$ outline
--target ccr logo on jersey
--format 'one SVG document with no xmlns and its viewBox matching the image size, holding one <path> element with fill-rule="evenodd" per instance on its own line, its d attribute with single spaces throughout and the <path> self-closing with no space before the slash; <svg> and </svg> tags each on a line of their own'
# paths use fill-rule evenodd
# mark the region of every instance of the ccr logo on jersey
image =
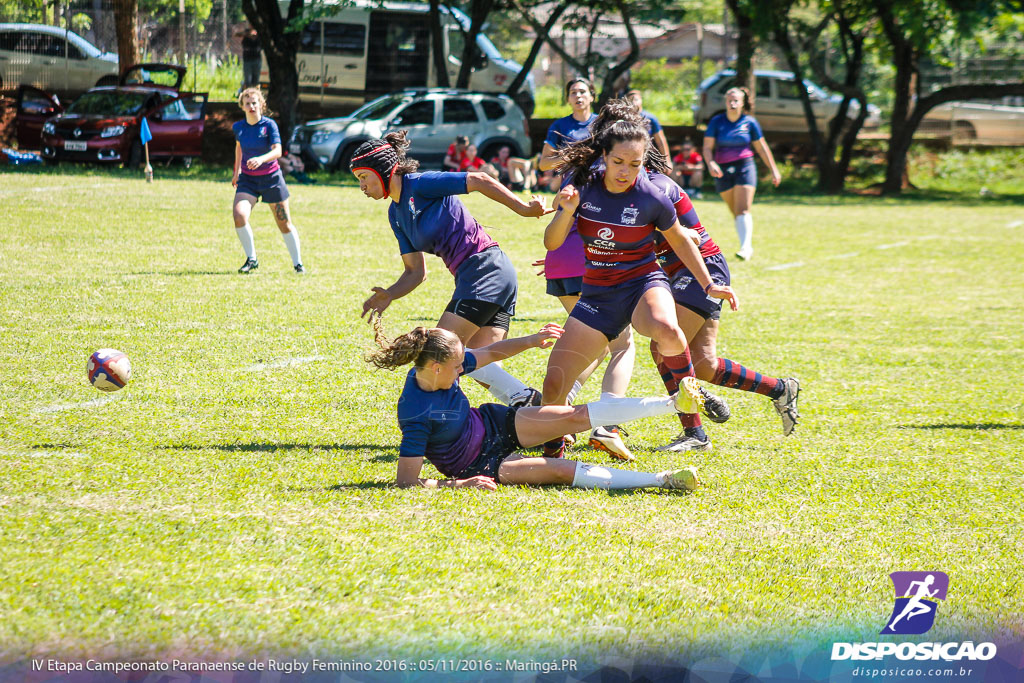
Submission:
<svg viewBox="0 0 1024 683">
<path fill-rule="evenodd" d="M 895 601 L 893 611 L 880 634 L 893 634 L 914 635 L 926 633 L 933 626 L 939 600 L 945 600 L 949 583 L 948 575 L 940 571 L 901 571 L 891 573 L 890 577 L 894 585 Z"/>
<path fill-rule="evenodd" d="M 605 240 L 609 240 L 614 237 L 614 233 L 612 229 L 605 227 L 598 230 L 597 234 L 600 239 Z"/>
</svg>

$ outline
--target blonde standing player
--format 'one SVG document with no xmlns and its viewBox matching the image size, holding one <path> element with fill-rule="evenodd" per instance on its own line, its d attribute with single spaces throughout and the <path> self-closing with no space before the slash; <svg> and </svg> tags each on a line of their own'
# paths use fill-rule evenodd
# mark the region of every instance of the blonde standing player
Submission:
<svg viewBox="0 0 1024 683">
<path fill-rule="evenodd" d="M 281 136 L 275 122 L 262 114 L 266 107 L 265 100 L 259 88 L 248 88 L 239 93 L 239 107 L 245 112 L 245 120 L 236 122 L 232 127 L 236 140 L 235 157 L 232 184 L 236 189 L 234 200 L 233 215 L 236 233 L 247 258 L 238 273 L 247 274 L 254 272 L 259 266 L 251 227 L 249 221 L 252 210 L 260 198 L 271 207 L 275 220 L 290 254 L 295 272 L 299 274 L 306 273 L 302 263 L 299 237 L 291 218 L 288 204 L 289 192 L 277 160 L 282 156 Z"/>
</svg>

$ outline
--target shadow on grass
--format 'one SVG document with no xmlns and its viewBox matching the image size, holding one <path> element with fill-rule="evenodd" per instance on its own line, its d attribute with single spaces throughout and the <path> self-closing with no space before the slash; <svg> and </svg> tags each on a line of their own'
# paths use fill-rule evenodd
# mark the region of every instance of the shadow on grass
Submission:
<svg viewBox="0 0 1024 683">
<path fill-rule="evenodd" d="M 943 429 L 982 430 L 1020 430 L 1024 429 L 1024 424 L 981 423 L 940 423 L 936 424 L 916 425 L 898 425 L 897 428 L 902 429 L 936 430 Z"/>
<path fill-rule="evenodd" d="M 136 276 L 148 276 L 152 275 L 165 276 L 197 276 L 216 275 L 220 276 L 225 275 L 237 275 L 237 270 L 212 271 L 184 270 L 186 271 L 150 271 L 129 273 L 129 275 Z"/>
<path fill-rule="evenodd" d="M 382 446 L 378 444 L 324 444 L 302 443 L 236 443 L 232 444 L 212 444 L 200 445 L 178 444 L 159 446 L 160 450 L 174 450 L 191 451 L 212 449 L 228 452 L 262 452 L 271 453 L 296 450 L 327 451 L 351 451 L 382 450 Z M 374 460 L 395 460 L 398 456 L 388 455 L 377 455 Z M 395 449 L 383 447 L 385 451 Z"/>
<path fill-rule="evenodd" d="M 284 489 L 290 492 L 297 493 L 338 492 L 368 490 L 381 490 L 395 488 L 394 482 L 378 482 L 362 482 L 340 483 L 328 486 L 306 487 L 299 487 L 291 486 Z"/>
</svg>

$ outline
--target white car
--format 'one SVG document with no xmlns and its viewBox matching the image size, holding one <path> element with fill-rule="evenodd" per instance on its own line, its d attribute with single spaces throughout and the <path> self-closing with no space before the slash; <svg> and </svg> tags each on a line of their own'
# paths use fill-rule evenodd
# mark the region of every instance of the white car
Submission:
<svg viewBox="0 0 1024 683">
<path fill-rule="evenodd" d="M 79 94 L 97 85 L 116 85 L 118 81 L 118 58 L 116 54 L 103 52 L 77 34 L 59 27 L 37 24 L 0 23 L 0 91 L 14 91 L 24 84 L 49 92 L 58 92 L 64 95 Z"/>
<path fill-rule="evenodd" d="M 806 132 L 808 128 L 799 90 L 792 72 L 755 70 L 755 117 L 764 131 Z M 713 115 L 725 112 L 724 93 L 735 85 L 735 70 L 729 69 L 719 72 L 704 80 L 697 88 L 697 104 L 694 108 L 694 120 L 697 125 L 706 125 Z M 815 83 L 805 79 L 804 85 L 809 95 L 819 130 L 825 132 L 830 121 L 836 114 L 842 100 L 842 95 L 828 93 Z M 863 127 L 869 129 L 879 127 L 881 120 L 880 108 L 870 103 Z M 847 118 L 853 120 L 859 112 L 859 104 L 853 101 L 848 109 Z"/>
<path fill-rule="evenodd" d="M 974 141 L 991 144 L 1008 144 L 1017 145 L 1024 144 L 1024 107 L 980 102 L 951 102 L 935 107 L 927 112 L 918 127 L 917 133 L 936 134 L 952 137 L 955 142 L 969 142 Z"/>
</svg>

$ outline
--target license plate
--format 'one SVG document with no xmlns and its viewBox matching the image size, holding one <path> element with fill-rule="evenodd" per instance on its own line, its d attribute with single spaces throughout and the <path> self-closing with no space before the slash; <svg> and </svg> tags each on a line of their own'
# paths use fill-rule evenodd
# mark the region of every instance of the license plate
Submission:
<svg viewBox="0 0 1024 683">
<path fill-rule="evenodd" d="M 297 143 L 291 143 L 289 146 L 290 153 L 297 154 L 301 153 L 301 145 Z"/>
<path fill-rule="evenodd" d="M 64 143 L 64 148 L 68 151 L 87 151 L 87 143 L 84 141 L 74 141 L 66 140 Z"/>
</svg>

